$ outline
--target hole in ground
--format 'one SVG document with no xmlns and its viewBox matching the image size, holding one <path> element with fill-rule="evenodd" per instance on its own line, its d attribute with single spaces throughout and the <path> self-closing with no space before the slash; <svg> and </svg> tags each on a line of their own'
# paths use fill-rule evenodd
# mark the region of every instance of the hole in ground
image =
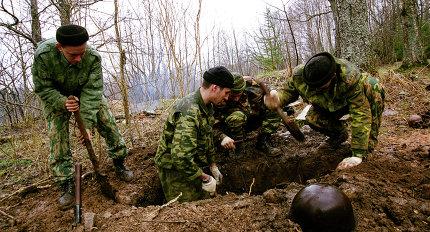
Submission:
<svg viewBox="0 0 430 232">
<path fill-rule="evenodd" d="M 272 140 L 272 144 L 281 150 L 278 156 L 272 157 L 260 152 L 255 149 L 255 139 L 243 143 L 241 150 L 235 154 L 221 154 L 217 162 L 220 169 L 224 176 L 223 182 L 217 191 L 222 194 L 229 192 L 233 192 L 238 194 L 251 192 L 251 194 L 260 195 L 269 189 L 286 187 L 291 182 L 295 182 L 305 184 L 307 180 L 320 177 L 332 172 L 343 158 L 350 156 L 350 150 L 349 145 L 342 145 L 337 149 L 325 148 L 327 149 L 317 148 L 325 138 L 317 133 L 311 132 L 307 142 L 303 143 L 299 143 L 292 138 L 285 138 L 278 136 L 273 136 Z M 151 167 L 153 176 L 146 178 L 144 182 L 147 187 L 135 201 L 135 206 L 159 205 L 165 203 L 164 195 L 161 186 L 155 167 Z"/>
</svg>

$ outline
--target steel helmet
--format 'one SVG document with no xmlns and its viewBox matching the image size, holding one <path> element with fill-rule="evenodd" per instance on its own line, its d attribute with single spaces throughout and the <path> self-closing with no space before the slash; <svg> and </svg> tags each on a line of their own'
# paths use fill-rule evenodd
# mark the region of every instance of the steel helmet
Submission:
<svg viewBox="0 0 430 232">
<path fill-rule="evenodd" d="M 323 184 L 312 184 L 301 189 L 294 197 L 290 210 L 290 218 L 295 222 L 300 225 L 304 232 L 311 232 L 315 231 L 322 232 L 349 232 L 354 231 L 356 224 L 355 218 L 350 200 L 341 190 L 334 186 Z"/>
</svg>

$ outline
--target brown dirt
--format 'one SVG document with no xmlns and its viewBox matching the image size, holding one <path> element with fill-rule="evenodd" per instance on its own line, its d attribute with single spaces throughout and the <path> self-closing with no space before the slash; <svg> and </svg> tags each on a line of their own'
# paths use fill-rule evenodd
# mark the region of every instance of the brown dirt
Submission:
<svg viewBox="0 0 430 232">
<path fill-rule="evenodd" d="M 161 207 L 165 202 L 156 170 L 152 158 L 157 147 L 133 148 L 127 163 L 134 172 L 136 177 L 130 184 L 116 180 L 110 160 L 102 160 L 102 171 L 108 174 L 110 181 L 118 191 L 118 202 L 114 202 L 104 197 L 100 192 L 99 186 L 89 174 L 83 181 L 82 210 L 86 214 L 95 212 L 94 229 L 102 231 L 301 231 L 297 225 L 288 219 L 288 212 L 293 196 L 306 184 L 319 182 L 333 184 L 343 190 L 351 199 L 358 223 L 356 231 L 430 231 L 430 129 L 414 129 L 407 126 L 408 115 L 423 113 L 430 109 L 416 106 L 429 107 L 430 93 L 425 91 L 417 103 L 413 95 L 398 95 L 394 89 L 400 87 L 386 80 L 386 87 L 391 95 L 387 95 L 386 109 L 394 110 L 398 113 L 384 116 L 380 136 L 380 142 L 375 152 L 359 166 L 343 171 L 335 171 L 337 163 L 351 154 L 347 144 L 343 144 L 338 150 L 317 148 L 325 138 L 309 129 L 304 129 L 307 139 L 307 143 L 299 143 L 281 131 L 273 137 L 273 141 L 282 151 L 278 157 L 269 157 L 254 149 L 255 139 L 251 139 L 241 145 L 241 152 L 234 154 L 220 153 L 219 165 L 225 179 L 216 197 L 201 201 L 180 204 L 176 203 Z M 0 231 L 82 231 L 84 226 L 73 227 L 74 215 L 73 210 L 59 211 L 56 201 L 60 193 L 55 187 L 40 186 L 24 193 L 0 199 L 0 210 L 11 217 L 0 214 Z M 424 88 L 428 83 L 429 79 L 424 79 L 422 83 L 418 82 L 414 87 Z M 151 119 L 147 119 L 147 125 L 151 127 Z M 84 168 L 83 173 L 90 171 L 90 168 Z"/>
</svg>

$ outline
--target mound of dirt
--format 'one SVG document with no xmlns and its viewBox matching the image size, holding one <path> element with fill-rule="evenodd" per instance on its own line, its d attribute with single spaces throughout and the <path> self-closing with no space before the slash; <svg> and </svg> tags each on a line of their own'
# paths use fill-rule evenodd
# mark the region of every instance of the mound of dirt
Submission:
<svg viewBox="0 0 430 232">
<path fill-rule="evenodd" d="M 84 223 L 74 226 L 74 210 L 62 211 L 58 209 L 57 200 L 61 193 L 52 185 L 37 185 L 13 195 L 0 199 L 0 231 L 88 231 L 92 229 L 102 231 L 301 231 L 299 227 L 289 219 L 288 214 L 293 197 L 302 187 L 310 183 L 325 183 L 335 185 L 344 191 L 351 200 L 357 220 L 357 231 L 430 231 L 430 132 L 428 128 L 413 129 L 407 126 L 406 115 L 412 115 L 420 102 L 416 102 L 413 95 L 396 95 L 394 82 L 386 81 L 387 93 L 386 109 L 391 109 L 391 113 L 384 116 L 379 138 L 379 143 L 375 151 L 359 166 L 343 171 L 335 171 L 337 164 L 345 157 L 351 156 L 348 143 L 343 144 L 337 149 L 319 147 L 325 137 L 305 127 L 303 129 L 308 140 L 304 143 L 299 143 L 286 133 L 284 129 L 272 137 L 272 141 L 282 152 L 277 156 L 268 156 L 255 150 L 255 139 L 250 139 L 242 144 L 239 152 L 231 153 L 220 151 L 219 164 L 224 180 L 215 198 L 200 201 L 184 203 L 166 203 L 163 194 L 157 172 L 152 159 L 157 147 L 133 148 L 126 164 L 134 171 L 135 179 L 129 184 L 116 179 L 110 159 L 101 161 L 102 172 L 107 173 L 111 183 L 117 190 L 118 202 L 105 198 L 100 191 L 100 187 L 91 175 L 86 175 L 82 184 L 82 210 L 84 214 Z M 430 99 L 428 91 L 420 100 Z M 82 173 L 89 173 L 91 168 L 85 168 Z M 150 128 L 151 121 L 156 119 L 146 119 Z"/>
</svg>

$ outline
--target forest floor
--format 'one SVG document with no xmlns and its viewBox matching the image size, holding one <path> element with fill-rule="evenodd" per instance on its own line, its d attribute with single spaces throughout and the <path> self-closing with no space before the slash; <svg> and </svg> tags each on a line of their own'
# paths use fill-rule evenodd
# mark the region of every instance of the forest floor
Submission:
<svg viewBox="0 0 430 232">
<path fill-rule="evenodd" d="M 215 198 L 181 204 L 177 202 L 166 204 L 153 160 L 157 143 L 146 141 L 132 148 L 126 164 L 134 171 L 135 179 L 130 183 L 121 182 L 115 177 L 110 159 L 101 158 L 101 168 L 117 191 L 117 203 L 101 195 L 99 185 L 91 175 L 86 175 L 82 184 L 82 210 L 84 217 L 82 225 L 74 225 L 74 209 L 63 211 L 58 209 L 57 200 L 61 193 L 50 181 L 49 175 L 39 173 L 49 173 L 46 167 L 38 169 L 33 167 L 31 175 L 24 155 L 39 150 L 41 162 L 45 162 L 48 152 L 39 149 L 48 147 L 46 137 L 41 142 L 23 150 L 15 150 L 15 159 L 21 162 L 11 162 L 4 144 L 0 146 L 0 158 L 5 161 L 0 163 L 0 231 L 88 231 L 92 229 L 96 231 L 301 231 L 297 224 L 289 219 L 288 214 L 292 199 L 301 188 L 310 183 L 329 183 L 342 189 L 351 200 L 357 220 L 357 231 L 430 231 L 430 117 L 424 117 L 425 121 L 420 128 L 412 128 L 408 126 L 407 120 L 411 114 L 430 115 L 430 79 L 428 66 L 406 74 L 393 72 L 393 67 L 381 69 L 378 74 L 386 89 L 386 104 L 377 148 L 361 165 L 342 171 L 335 170 L 338 163 L 350 155 L 349 144 L 343 144 L 338 150 L 317 148 L 326 138 L 305 126 L 302 129 L 308 140 L 304 143 L 297 142 L 283 129 L 273 136 L 273 143 L 283 151 L 277 157 L 269 157 L 255 149 L 255 136 L 249 135 L 249 140 L 241 144 L 241 151 L 231 154 L 220 152 L 219 165 L 225 179 Z M 141 125 L 149 131 L 161 126 L 158 117 L 139 117 Z M 92 171 L 88 161 L 84 161 L 83 174 Z M 84 147 L 78 147 L 74 157 L 85 154 Z M 18 135 L 27 133 L 3 131 L 3 134 L 14 133 Z M 23 174 L 27 173 L 25 178 L 18 176 Z"/>
</svg>

